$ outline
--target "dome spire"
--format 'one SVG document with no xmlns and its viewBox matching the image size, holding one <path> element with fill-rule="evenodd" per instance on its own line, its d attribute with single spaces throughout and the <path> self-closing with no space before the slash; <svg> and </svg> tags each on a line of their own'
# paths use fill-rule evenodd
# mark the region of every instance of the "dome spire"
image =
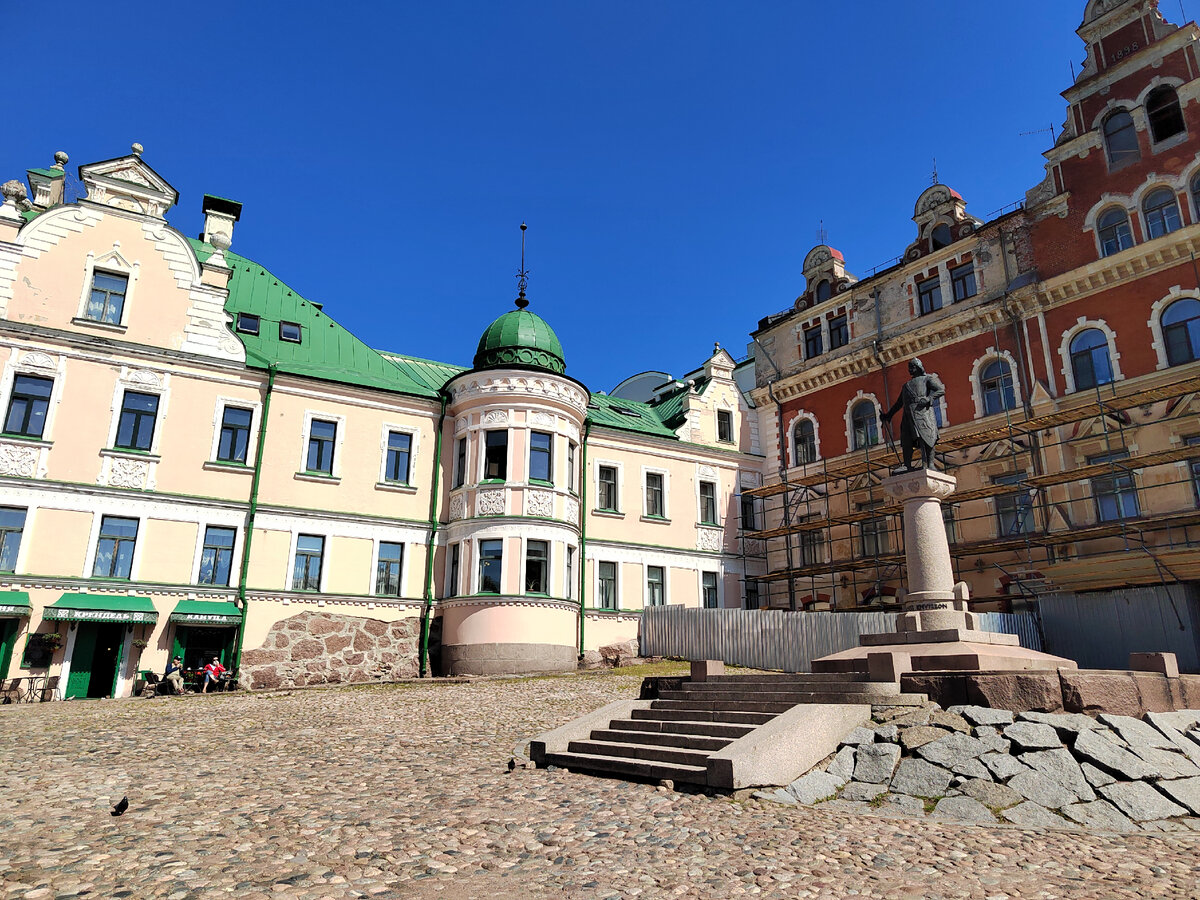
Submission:
<svg viewBox="0 0 1200 900">
<path fill-rule="evenodd" d="M 529 304 L 526 294 L 529 273 L 525 266 L 525 234 L 527 227 L 526 223 L 522 222 L 520 226 L 521 236 L 521 263 L 520 268 L 517 274 L 519 293 L 515 301 L 516 308 L 524 310 Z"/>
</svg>

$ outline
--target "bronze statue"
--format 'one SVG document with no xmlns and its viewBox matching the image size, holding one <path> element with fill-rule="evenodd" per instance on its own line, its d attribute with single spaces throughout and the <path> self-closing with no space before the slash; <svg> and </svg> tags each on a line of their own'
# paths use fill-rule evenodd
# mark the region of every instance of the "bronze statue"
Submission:
<svg viewBox="0 0 1200 900">
<path fill-rule="evenodd" d="M 911 471 L 915 468 L 912 461 L 915 447 L 920 445 L 923 467 L 937 470 L 937 464 L 933 451 L 938 439 L 938 429 L 934 406 L 944 395 L 944 387 L 936 375 L 926 374 L 920 359 L 913 358 L 908 365 L 910 380 L 904 385 L 896 402 L 882 417 L 887 424 L 896 412 L 903 409 L 900 436 L 905 468 Z"/>
</svg>

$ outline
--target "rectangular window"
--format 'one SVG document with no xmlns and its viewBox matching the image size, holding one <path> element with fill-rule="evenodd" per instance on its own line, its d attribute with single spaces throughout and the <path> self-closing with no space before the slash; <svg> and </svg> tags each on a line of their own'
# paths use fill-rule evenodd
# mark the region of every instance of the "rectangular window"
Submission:
<svg viewBox="0 0 1200 900">
<path fill-rule="evenodd" d="M 600 609 L 617 610 L 617 591 L 616 562 L 598 562 L 599 593 L 598 604 Z"/>
<path fill-rule="evenodd" d="M 573 442 L 568 442 L 567 455 L 567 490 L 573 493 L 577 490 L 576 485 L 576 444 Z"/>
<path fill-rule="evenodd" d="M 198 584 L 205 585 L 228 586 L 230 582 L 231 569 L 236 532 L 234 528 L 214 526 L 208 526 L 205 531 L 198 576 Z"/>
<path fill-rule="evenodd" d="M 380 541 L 376 577 L 376 595 L 401 596 L 401 575 L 403 559 L 403 544 L 399 543 Z"/>
<path fill-rule="evenodd" d="M 43 435 L 53 383 L 52 379 L 23 375 L 16 375 L 4 427 L 4 433 L 40 439 Z"/>
<path fill-rule="evenodd" d="M 864 556 L 886 555 L 889 551 L 888 530 L 888 521 L 886 517 L 877 517 L 861 522 L 859 526 L 862 552 Z"/>
<path fill-rule="evenodd" d="M 237 323 L 236 328 L 237 332 L 250 335 L 258 335 L 260 332 L 260 317 L 256 315 L 245 313 L 239 313 L 237 317 Z"/>
<path fill-rule="evenodd" d="M 403 432 L 389 431 L 384 476 L 386 481 L 403 484 L 407 484 L 409 480 L 410 459 L 412 438 L 410 434 Z"/>
<path fill-rule="evenodd" d="M 748 580 L 745 584 L 745 608 L 748 610 L 755 610 L 760 608 L 760 603 L 759 586 L 757 582 Z"/>
<path fill-rule="evenodd" d="M 458 596 L 459 588 L 460 557 L 461 546 L 458 542 L 449 546 L 450 556 L 448 578 L 448 582 L 446 588 L 446 596 L 451 597 Z"/>
<path fill-rule="evenodd" d="M 821 325 L 817 325 L 804 329 L 805 359 L 811 359 L 823 353 Z"/>
<path fill-rule="evenodd" d="M 456 455 L 455 487 L 462 487 L 465 483 L 466 479 L 467 461 L 467 437 L 458 438 L 457 444 Z"/>
<path fill-rule="evenodd" d="M 508 432 L 504 430 L 486 431 L 485 446 L 485 464 L 484 479 L 493 480 L 505 481 L 507 477 L 507 444 Z"/>
<path fill-rule="evenodd" d="M 127 276 L 98 271 L 94 271 L 90 295 L 84 317 L 89 320 L 115 325 L 120 324 L 128 285 Z"/>
<path fill-rule="evenodd" d="M 741 520 L 742 531 L 751 531 L 758 530 L 755 497 L 743 495 L 740 500 Z"/>
<path fill-rule="evenodd" d="M 248 442 L 253 412 L 248 409 L 228 406 L 224 408 L 217 450 L 217 461 L 247 463 Z"/>
<path fill-rule="evenodd" d="M 702 572 L 702 595 L 703 607 L 707 609 L 717 609 L 719 604 L 718 589 L 718 575 L 714 572 Z"/>
<path fill-rule="evenodd" d="M 954 302 L 958 302 L 971 297 L 977 293 L 976 280 L 973 263 L 969 263 L 950 270 L 950 273 Z"/>
<path fill-rule="evenodd" d="M 282 321 L 279 324 L 279 340 L 287 342 L 300 343 L 302 335 L 301 327 L 298 323 Z"/>
<path fill-rule="evenodd" d="M 729 411 L 719 410 L 717 413 L 717 424 L 718 440 L 727 443 L 732 443 L 734 439 L 733 434 L 733 428 L 732 413 Z"/>
<path fill-rule="evenodd" d="M 824 550 L 825 538 L 823 530 L 800 532 L 799 537 L 799 546 L 801 565 L 809 566 L 818 565 L 824 562 Z"/>
<path fill-rule="evenodd" d="M 574 599 L 574 565 L 575 547 L 566 547 L 565 574 L 565 589 L 564 594 L 567 599 Z"/>
<path fill-rule="evenodd" d="M 101 524 L 92 575 L 96 577 L 127 579 L 131 577 L 132 563 L 139 522 L 139 519 L 110 516 L 103 516 Z"/>
<path fill-rule="evenodd" d="M 125 391 L 115 444 L 116 448 L 145 451 L 149 451 L 152 445 L 159 400 L 157 395 Z"/>
<path fill-rule="evenodd" d="M 841 314 L 829 320 L 829 333 L 830 337 L 829 342 L 831 350 L 840 348 L 848 343 L 848 323 L 846 314 Z"/>
<path fill-rule="evenodd" d="M 337 422 L 313 419 L 310 424 L 310 431 L 306 464 L 307 471 L 320 473 L 332 476 L 337 427 Z"/>
<path fill-rule="evenodd" d="M 1096 503 L 1098 522 L 1112 522 L 1140 516 L 1140 509 L 1133 474 L 1118 464 L 1129 456 L 1127 452 L 1115 452 L 1088 458 L 1088 464 L 1114 463 L 1112 474 L 1103 475 L 1092 480 L 1092 488 Z"/>
<path fill-rule="evenodd" d="M 530 450 L 529 473 L 530 480 L 549 483 L 553 481 L 552 434 L 534 431 L 530 435 Z"/>
<path fill-rule="evenodd" d="M 1022 487 L 1019 491 L 997 495 L 995 501 L 999 537 L 1017 536 L 1033 531 L 1033 508 L 1032 499 L 1027 489 Z M 993 483 L 1007 485 L 1022 485 L 1026 476 L 1022 472 L 996 477 Z"/>
<path fill-rule="evenodd" d="M 665 515 L 664 492 L 664 477 L 661 473 L 649 472 L 646 475 L 646 506 L 645 513 L 646 517 L 663 518 Z"/>
<path fill-rule="evenodd" d="M 646 566 L 646 573 L 647 585 L 646 606 L 662 606 L 666 603 L 664 589 L 665 583 L 665 568 L 660 566 Z"/>
<path fill-rule="evenodd" d="M 920 314 L 925 315 L 942 308 L 942 301 L 940 283 L 940 279 L 935 277 L 922 282 L 918 283 L 918 293 Z"/>
<path fill-rule="evenodd" d="M 718 524 L 717 514 L 716 483 L 702 480 L 699 484 L 699 517 L 701 523 L 714 525 Z"/>
<path fill-rule="evenodd" d="M 525 594 L 547 594 L 549 581 L 549 545 L 547 541 L 527 540 L 525 567 Z"/>
<path fill-rule="evenodd" d="M 16 563 L 21 541 L 27 513 L 26 508 L 0 507 L 0 572 L 10 573 L 15 572 Z"/>
<path fill-rule="evenodd" d="M 618 511 L 618 481 L 616 468 L 609 466 L 598 466 L 598 475 L 599 488 L 598 495 L 598 509 L 606 511 Z"/>
<path fill-rule="evenodd" d="M 297 541 L 292 583 L 292 591 L 319 591 L 321 587 L 321 578 L 325 537 L 309 535 L 299 535 Z"/>
<path fill-rule="evenodd" d="M 499 594 L 501 590 L 501 576 L 503 549 L 503 542 L 499 540 L 481 540 L 479 544 L 479 593 Z"/>
</svg>

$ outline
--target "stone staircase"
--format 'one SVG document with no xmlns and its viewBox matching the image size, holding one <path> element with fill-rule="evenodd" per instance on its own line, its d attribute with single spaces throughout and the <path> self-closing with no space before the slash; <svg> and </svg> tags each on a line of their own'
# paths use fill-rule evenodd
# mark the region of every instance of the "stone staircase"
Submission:
<svg viewBox="0 0 1200 900">
<path fill-rule="evenodd" d="M 683 681 L 678 690 L 661 690 L 657 699 L 631 704 L 625 717 L 596 720 L 590 729 L 571 739 L 547 740 L 531 751 L 539 765 L 553 765 L 572 770 L 636 780 L 665 780 L 692 785 L 729 787 L 716 783 L 729 778 L 715 772 L 713 756 L 741 741 L 748 746 L 755 744 L 755 732 L 801 705 L 825 705 L 864 710 L 868 717 L 870 705 L 920 705 L 927 701 L 925 695 L 901 694 L 896 683 L 870 682 L 865 674 L 827 674 L 711 676 L 703 681 Z M 786 735 L 786 729 L 771 738 L 786 745 L 791 741 L 805 742 L 809 735 Z"/>
</svg>

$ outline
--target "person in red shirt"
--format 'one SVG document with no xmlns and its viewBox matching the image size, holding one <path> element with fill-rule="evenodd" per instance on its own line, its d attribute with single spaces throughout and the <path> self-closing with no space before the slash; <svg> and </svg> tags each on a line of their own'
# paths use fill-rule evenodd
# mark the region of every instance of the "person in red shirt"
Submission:
<svg viewBox="0 0 1200 900">
<path fill-rule="evenodd" d="M 203 669 L 204 679 L 202 693 L 207 693 L 210 684 L 220 687 L 221 677 L 226 671 L 225 667 L 220 663 L 219 658 L 214 656 L 209 664 L 205 665 Z"/>
</svg>

